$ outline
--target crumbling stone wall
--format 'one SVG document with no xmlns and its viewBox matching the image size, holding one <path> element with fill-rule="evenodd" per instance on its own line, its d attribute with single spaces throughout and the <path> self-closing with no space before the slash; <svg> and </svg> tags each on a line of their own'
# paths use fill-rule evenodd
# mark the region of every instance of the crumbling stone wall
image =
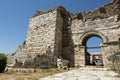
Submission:
<svg viewBox="0 0 120 80">
<path fill-rule="evenodd" d="M 72 38 L 71 23 L 71 13 L 65 10 L 66 9 L 60 6 L 59 7 L 58 12 L 61 18 L 62 19 L 58 18 L 56 18 L 62 21 L 64 23 L 58 25 L 61 25 L 62 29 L 62 34 L 61 32 L 62 36 L 62 49 L 61 47 L 62 51 L 62 55 L 61 55 L 63 59 L 68 60 L 70 61 L 71 67 L 73 65 L 74 61 L 74 44 Z"/>
<path fill-rule="evenodd" d="M 52 12 L 48 12 L 47 14 L 42 14 L 38 16 L 36 16 L 30 19 L 28 32 L 26 41 L 27 49 L 28 53 L 31 54 L 36 54 L 34 53 L 40 54 L 44 54 L 46 53 L 46 49 L 49 47 L 50 47 L 53 54 L 54 50 L 55 38 L 56 22 L 56 18 L 57 12 L 55 11 L 50 11 Z"/>
<path fill-rule="evenodd" d="M 76 51 L 74 52 L 77 54 L 78 51 L 79 53 L 78 55 L 75 55 L 75 63 L 76 65 L 80 65 L 80 64 L 79 62 L 80 62 L 81 62 L 79 58 L 76 57 L 83 55 L 84 54 L 83 58 L 84 62 L 85 63 L 81 64 L 82 65 L 86 66 L 85 57 L 86 51 L 83 53 L 84 52 L 80 49 L 83 49 L 83 45 L 85 47 L 84 50 L 86 50 L 86 49 L 85 45 L 88 38 L 93 36 L 97 36 L 101 38 L 103 41 L 102 48 L 102 52 L 101 52 L 104 58 L 103 60 L 104 64 L 104 66 L 108 66 L 110 62 L 107 59 L 107 57 L 111 54 L 116 50 L 117 44 L 111 45 L 108 44 L 110 43 L 119 42 L 120 27 L 119 14 L 120 16 L 119 10 L 120 12 L 119 5 L 120 5 L 119 2 L 120 0 L 114 0 L 114 1 L 95 10 L 90 12 L 84 12 L 76 14 L 73 14 L 72 17 L 72 22 L 71 26 L 72 34 L 72 38 L 74 42 L 74 45 L 77 45 L 79 49 Z M 109 47 L 113 46 L 112 47 L 112 48 Z"/>
<path fill-rule="evenodd" d="M 113 1 L 103 6 L 92 11 L 86 12 L 82 12 L 72 15 L 72 19 L 81 19 L 83 21 L 91 20 L 102 19 L 108 18 L 115 15 L 119 15 L 120 11 L 120 0 L 113 0 Z"/>
<path fill-rule="evenodd" d="M 42 64 L 38 62 L 42 62 L 53 64 L 50 62 L 55 62 L 56 64 L 55 64 L 51 66 L 55 66 L 57 63 L 56 62 L 57 59 L 53 59 L 61 57 L 66 60 L 69 60 L 71 66 L 86 66 L 86 48 L 85 43 L 89 37 L 93 36 L 97 36 L 101 38 L 103 41 L 102 47 L 102 52 L 101 52 L 104 58 L 103 57 L 104 66 L 108 66 L 109 64 L 109 60 L 108 62 L 107 58 L 111 53 L 117 49 L 117 44 L 111 45 L 111 43 L 118 43 L 120 38 L 120 0 L 113 0 L 113 1 L 101 7 L 89 12 L 82 12 L 75 14 L 68 12 L 65 8 L 61 6 L 57 6 L 56 8 L 50 9 L 51 10 L 40 12 L 42 11 L 37 11 L 34 16 L 30 19 L 28 31 L 26 40 L 24 44 L 21 48 L 20 46 L 16 52 L 15 56 L 18 60 L 23 62 L 26 64 L 30 63 L 30 64 L 34 65 L 38 65 L 39 63 L 42 67 Z M 39 57 L 39 58 L 35 55 L 41 55 L 39 56 L 45 55 L 44 59 L 40 59 L 43 57 Z M 52 56 L 46 55 L 48 54 L 52 54 Z M 34 59 L 37 60 L 35 63 Z M 20 57 L 17 56 L 21 55 L 20 56 Z M 112 50 L 111 48 L 112 46 Z"/>
</svg>

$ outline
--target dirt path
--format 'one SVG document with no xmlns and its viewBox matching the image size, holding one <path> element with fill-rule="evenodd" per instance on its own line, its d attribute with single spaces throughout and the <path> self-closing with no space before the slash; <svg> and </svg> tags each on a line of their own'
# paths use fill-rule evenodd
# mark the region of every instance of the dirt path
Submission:
<svg viewBox="0 0 120 80">
<path fill-rule="evenodd" d="M 41 80 L 120 80 L 120 78 L 117 78 L 114 76 L 118 75 L 112 71 L 108 71 L 101 68 L 102 69 L 78 69 L 67 72 L 62 73 L 54 75 L 55 76 L 51 76 L 44 78 L 38 79 Z"/>
<path fill-rule="evenodd" d="M 108 71 L 104 68 L 91 68 L 93 69 L 87 68 L 83 68 L 79 69 L 76 69 L 66 72 L 65 71 L 60 69 L 61 70 L 57 69 L 43 70 L 39 70 L 38 72 L 32 73 L 23 73 L 19 72 L 21 73 L 18 72 L 14 73 L 15 72 L 10 73 L 12 72 L 7 73 L 9 72 L 1 74 L 0 75 L 0 80 L 120 80 L 120 78 L 116 78 L 115 76 L 118 75 L 116 73 L 112 71 Z M 54 76 L 50 76 L 45 78 L 40 78 L 42 77 L 49 76 L 47 75 L 52 75 Z M 60 73 L 61 72 L 63 73 Z"/>
</svg>

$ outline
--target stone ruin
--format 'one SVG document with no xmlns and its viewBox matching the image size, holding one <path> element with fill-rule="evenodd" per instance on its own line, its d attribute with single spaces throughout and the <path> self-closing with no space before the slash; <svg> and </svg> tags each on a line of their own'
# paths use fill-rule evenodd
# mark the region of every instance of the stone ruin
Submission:
<svg viewBox="0 0 120 80">
<path fill-rule="evenodd" d="M 37 11 L 33 17 L 29 20 L 29 26 L 26 40 L 25 41 L 22 45 L 20 45 L 16 51 L 12 56 L 14 60 L 14 67 L 18 67 L 35 68 L 52 68 L 57 67 L 57 63 L 61 63 L 56 61 L 60 57 L 64 60 L 70 61 L 69 62 L 70 66 L 75 67 L 83 67 L 88 65 L 90 60 L 90 59 L 86 57 L 90 57 L 89 56 L 86 50 L 87 49 L 86 45 L 86 41 L 92 36 L 96 36 L 101 38 L 103 42 L 101 46 L 100 46 L 102 50 L 101 53 L 103 57 L 103 66 L 106 67 L 110 67 L 112 63 L 108 61 L 107 58 L 110 55 L 114 53 L 114 51 L 117 51 L 119 47 L 118 48 L 118 43 L 120 43 L 119 38 L 120 40 L 120 0 L 113 0 L 113 1 L 103 6 L 92 11 L 86 12 L 82 12 L 74 14 L 67 11 L 64 7 L 60 6 L 58 6 L 55 8 L 45 11 Z"/>
</svg>

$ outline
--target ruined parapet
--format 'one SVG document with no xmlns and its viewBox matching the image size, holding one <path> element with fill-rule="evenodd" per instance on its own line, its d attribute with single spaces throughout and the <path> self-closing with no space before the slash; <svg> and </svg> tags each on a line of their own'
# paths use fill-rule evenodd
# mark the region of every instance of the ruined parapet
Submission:
<svg viewBox="0 0 120 80">
<path fill-rule="evenodd" d="M 118 15 L 119 17 L 120 13 L 120 0 L 113 0 L 113 1 L 103 6 L 92 11 L 86 12 L 82 12 L 72 15 L 72 19 L 81 19 L 82 21 L 93 20 L 99 19 L 103 19 L 116 15 Z"/>
<path fill-rule="evenodd" d="M 37 16 L 45 14 L 58 10 L 63 10 L 64 12 L 65 8 L 59 5 L 59 6 L 56 7 L 45 11 L 36 11 L 34 15 L 33 14 L 32 19 L 33 17 L 37 17 Z"/>
</svg>

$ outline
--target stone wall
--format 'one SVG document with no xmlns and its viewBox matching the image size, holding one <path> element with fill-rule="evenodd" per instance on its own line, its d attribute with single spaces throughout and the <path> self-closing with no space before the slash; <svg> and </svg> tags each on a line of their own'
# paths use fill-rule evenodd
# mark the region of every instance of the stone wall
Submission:
<svg viewBox="0 0 120 80">
<path fill-rule="evenodd" d="M 78 44 L 82 45 L 80 42 L 79 44 L 80 40 L 81 36 L 86 33 L 90 31 L 96 31 L 101 33 L 108 38 L 109 42 L 114 41 L 118 41 L 119 36 L 120 32 L 119 30 L 120 26 L 119 27 L 119 22 L 117 22 L 117 16 L 113 16 L 105 19 L 101 19 L 92 21 L 82 22 L 82 21 L 77 19 L 73 20 L 72 21 L 71 30 L 72 28 L 73 37 L 72 35 L 75 44 Z"/>
<path fill-rule="evenodd" d="M 75 50 L 74 55 L 75 55 L 74 58 L 75 58 L 74 61 L 74 66 L 77 67 L 85 67 L 85 63 L 86 65 L 85 60 L 85 46 L 77 46 L 73 49 Z"/>
<path fill-rule="evenodd" d="M 57 18 L 63 22 L 64 23 L 58 25 L 61 25 L 62 29 L 62 34 L 61 32 L 62 36 L 62 49 L 61 47 L 62 51 L 62 55 L 61 55 L 63 59 L 68 60 L 70 61 L 71 67 L 73 65 L 74 61 L 74 44 L 72 38 L 71 24 L 71 13 L 67 11 L 62 7 L 60 6 L 61 7 L 58 11 L 61 18 L 62 19 L 59 18 Z"/>
<path fill-rule="evenodd" d="M 115 15 L 119 15 L 120 11 L 120 3 L 119 5 L 120 1 L 120 0 L 113 0 L 113 1 L 107 4 L 92 11 L 86 12 L 82 12 L 72 15 L 72 19 L 79 19 L 86 22 L 87 20 L 91 20 L 102 19 L 108 18 Z"/>
<path fill-rule="evenodd" d="M 95 36 L 100 37 L 103 41 L 102 47 L 102 51 L 101 53 L 103 54 L 104 60 L 103 58 L 104 66 L 108 66 L 109 65 L 109 61 L 107 59 L 108 56 L 114 52 L 112 51 L 117 51 L 116 47 L 117 45 L 118 44 L 110 45 L 109 44 L 109 43 L 118 42 L 120 41 L 118 41 L 120 37 L 120 23 L 119 18 L 120 12 L 119 14 L 120 10 L 120 3 L 119 5 L 120 0 L 115 0 L 110 3 L 97 9 L 90 12 L 84 12 L 76 14 L 72 14 L 71 17 L 72 19 L 71 24 L 72 38 L 74 42 L 74 46 L 75 45 L 80 47 L 75 47 L 74 52 L 75 56 L 74 54 L 75 60 L 75 66 L 78 65 L 84 65 L 85 67 L 86 61 L 85 63 L 86 57 L 86 42 L 90 37 Z M 84 52 L 80 50 L 83 49 L 84 51 Z M 106 47 L 104 46 L 105 44 L 106 46 Z M 83 60 L 80 59 L 84 58 L 83 59 Z M 83 48 L 84 46 L 84 50 Z"/>
<path fill-rule="evenodd" d="M 120 42 L 114 41 L 115 42 L 110 42 L 106 44 L 105 43 L 103 47 L 102 47 L 103 61 L 104 66 L 107 67 L 111 66 L 111 62 L 110 61 L 109 62 L 107 58 L 112 54 L 116 53 L 119 49 L 119 44 Z"/>
<path fill-rule="evenodd" d="M 16 60 L 19 61 L 23 62 L 27 55 L 25 51 L 26 51 L 26 45 L 22 44 L 24 45 L 19 45 L 15 53 L 14 54 L 14 55 L 16 59 L 15 62 Z"/>
<path fill-rule="evenodd" d="M 28 54 L 36 54 L 34 53 L 39 54 L 44 54 L 46 53 L 46 49 L 49 47 L 50 47 L 53 54 L 54 51 L 55 37 L 56 21 L 56 17 L 57 13 L 56 10 L 51 12 L 50 12 L 46 14 L 42 14 L 38 16 L 34 17 L 30 19 L 28 32 L 26 41 L 27 49 Z"/>
<path fill-rule="evenodd" d="M 100 19 L 91 21 L 82 22 L 84 21 L 77 19 L 72 20 L 72 26 L 71 24 L 72 34 L 73 32 L 72 38 L 74 42 L 75 45 L 80 45 L 85 46 L 87 39 L 89 39 L 89 37 L 96 36 L 100 37 L 103 41 L 103 46 L 106 43 L 110 43 L 116 41 L 118 41 L 120 36 L 119 37 L 120 31 L 120 22 L 116 20 L 118 19 L 117 15 L 104 19 Z M 107 47 L 107 49 L 105 47 L 102 51 L 102 53 L 104 57 L 103 62 L 104 60 L 104 66 L 108 66 L 109 62 L 107 59 L 108 56 L 114 52 L 112 52 L 110 51 L 113 49 L 114 51 L 116 50 L 114 50 L 116 45 L 113 46 L 113 48 L 111 49 L 110 50 L 110 45 L 107 44 L 108 49 Z M 79 52 L 79 54 L 84 54 L 81 52 L 83 51 Z M 91 32 L 90 34 L 86 34 L 90 32 Z M 76 62 L 77 57 L 75 60 Z M 81 37 L 85 36 L 84 37 L 84 38 Z M 86 53 L 87 52 L 83 53 L 86 54 Z M 105 51 L 107 50 L 107 52 Z M 77 56 L 76 54 L 75 56 Z M 95 32 L 97 33 L 94 33 Z M 102 34 L 104 35 L 101 35 Z M 107 39 L 104 39 L 105 38 Z"/>
<path fill-rule="evenodd" d="M 66 60 L 69 60 L 71 66 L 86 66 L 86 42 L 90 37 L 95 36 L 99 37 L 103 40 L 102 49 L 102 53 L 104 57 L 103 60 L 105 66 L 108 66 L 109 62 L 107 61 L 107 57 L 111 54 L 112 54 L 115 49 L 116 51 L 117 44 L 111 45 L 111 43 L 118 42 L 120 41 L 118 41 L 120 38 L 120 7 L 120 0 L 113 0 L 113 1 L 101 7 L 89 12 L 82 12 L 75 14 L 73 14 L 67 11 L 64 7 L 60 6 L 55 7 L 57 8 L 49 9 L 51 10 L 40 12 L 42 11 L 37 11 L 34 16 L 30 19 L 29 24 L 29 26 L 26 40 L 24 44 L 20 46 L 19 47 L 16 52 L 15 57 L 19 61 L 21 61 L 26 64 L 31 64 L 29 66 L 33 67 L 32 65 L 46 66 L 40 63 L 43 63 L 47 64 L 48 60 L 50 64 L 54 63 L 53 67 L 54 66 L 57 64 L 55 60 L 57 60 L 54 58 L 58 58 L 61 57 Z M 46 57 L 41 58 L 44 54 Z M 38 58 L 37 55 L 38 55 L 42 56 Z M 37 61 L 33 60 L 36 59 Z M 51 65 L 48 66 L 51 67 Z M 52 56 L 49 55 L 51 54 Z"/>
</svg>

